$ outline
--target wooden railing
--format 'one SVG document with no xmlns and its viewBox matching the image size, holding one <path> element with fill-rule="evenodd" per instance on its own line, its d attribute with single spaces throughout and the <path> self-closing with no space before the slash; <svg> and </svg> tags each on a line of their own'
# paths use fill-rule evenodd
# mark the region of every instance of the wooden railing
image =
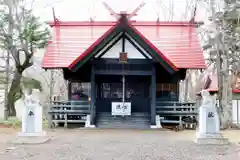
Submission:
<svg viewBox="0 0 240 160">
<path fill-rule="evenodd" d="M 85 123 L 87 114 L 90 114 L 90 107 L 87 100 L 83 100 L 79 101 L 54 101 L 50 108 L 49 113 L 50 114 L 52 123 L 56 126 L 60 123 L 64 123 L 64 127 L 67 127 L 67 124 L 70 123 Z"/>
<path fill-rule="evenodd" d="M 196 128 L 197 123 L 197 119 L 198 111 L 196 106 L 195 103 L 188 102 L 188 103 L 179 102 L 161 101 L 157 101 L 156 104 L 156 114 L 160 116 L 161 118 L 161 123 L 167 123 L 178 124 L 180 128 Z"/>
</svg>

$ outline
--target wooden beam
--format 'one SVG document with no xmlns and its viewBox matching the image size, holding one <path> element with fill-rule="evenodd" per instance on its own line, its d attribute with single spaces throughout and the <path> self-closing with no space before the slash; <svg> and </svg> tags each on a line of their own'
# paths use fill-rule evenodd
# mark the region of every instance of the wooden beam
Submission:
<svg viewBox="0 0 240 160">
<path fill-rule="evenodd" d="M 177 73 L 176 72 L 176 68 L 173 64 L 169 64 L 166 60 L 167 59 L 163 59 L 163 57 L 162 57 L 158 54 L 156 50 L 147 43 L 146 42 L 143 38 L 141 34 L 140 36 L 139 33 L 138 33 L 134 30 L 135 29 L 129 26 L 128 26 L 126 27 L 125 28 L 125 32 L 126 32 L 131 36 L 134 41 L 135 41 L 147 52 L 156 60 L 171 74 Z"/>
<path fill-rule="evenodd" d="M 122 36 L 122 52 L 125 52 L 125 36 Z"/>
<path fill-rule="evenodd" d="M 141 71 L 133 70 L 135 71 L 120 70 L 96 70 L 96 73 L 94 74 L 99 75 L 134 75 L 145 76 L 150 75 L 148 76 L 152 75 L 152 71 Z"/>
<path fill-rule="evenodd" d="M 119 64 L 119 59 L 113 58 L 110 58 L 106 59 L 95 59 L 92 63 L 97 65 L 98 64 L 102 65 L 105 64 Z M 149 65 L 155 62 L 154 60 L 150 59 L 128 59 L 128 63 L 126 64 L 149 64 Z"/>
<path fill-rule="evenodd" d="M 96 58 L 99 59 L 107 52 L 120 40 L 123 36 L 121 35 L 113 41 L 108 47 L 103 50 L 101 54 Z"/>
<path fill-rule="evenodd" d="M 90 124 L 93 125 L 95 124 L 95 93 L 96 89 L 95 88 L 96 84 L 95 79 L 95 67 L 96 66 L 92 65 L 91 76 L 91 104 L 90 113 L 91 117 Z"/>
<path fill-rule="evenodd" d="M 151 85 L 151 125 L 156 125 L 156 72 L 155 65 L 153 65 L 152 70 Z"/>
<path fill-rule="evenodd" d="M 68 80 L 68 100 L 71 100 L 72 94 L 72 82 Z"/>
<path fill-rule="evenodd" d="M 129 36 L 124 35 L 125 38 L 138 50 L 146 59 L 150 59 L 142 50 L 142 49 L 135 44 L 131 39 L 132 38 L 127 37 Z"/>
</svg>

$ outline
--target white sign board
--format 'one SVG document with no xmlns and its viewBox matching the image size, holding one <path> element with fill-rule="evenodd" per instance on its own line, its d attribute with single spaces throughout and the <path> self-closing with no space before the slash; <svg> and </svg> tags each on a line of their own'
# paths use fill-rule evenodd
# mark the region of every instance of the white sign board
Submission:
<svg viewBox="0 0 240 160">
<path fill-rule="evenodd" d="M 26 126 L 25 130 L 27 133 L 31 133 L 35 132 L 35 119 L 36 119 L 35 115 L 36 111 L 36 107 L 39 107 L 35 104 L 26 104 L 26 111 L 25 115 L 28 116 L 24 119 L 26 119 L 26 124 L 25 128 Z"/>
<path fill-rule="evenodd" d="M 123 116 L 127 115 L 131 115 L 131 103 L 129 102 L 123 102 L 125 103 L 121 102 L 112 102 L 112 115 L 116 115 L 115 116 L 119 115 Z"/>
</svg>

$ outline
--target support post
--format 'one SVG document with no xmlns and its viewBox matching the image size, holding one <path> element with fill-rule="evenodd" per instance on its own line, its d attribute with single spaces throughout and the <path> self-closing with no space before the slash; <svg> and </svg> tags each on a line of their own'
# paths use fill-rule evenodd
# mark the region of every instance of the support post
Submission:
<svg viewBox="0 0 240 160">
<path fill-rule="evenodd" d="M 68 100 L 71 101 L 72 99 L 71 100 L 72 94 L 72 83 L 69 79 L 68 84 Z"/>
<path fill-rule="evenodd" d="M 91 123 L 89 124 L 94 125 L 95 121 L 94 123 L 95 119 L 95 96 L 96 98 L 95 94 L 96 90 L 95 85 L 96 87 L 95 76 L 95 67 L 96 66 L 92 65 L 91 78 L 91 100 L 90 105 L 91 103 L 90 112 L 91 117 L 90 122 Z"/>
<path fill-rule="evenodd" d="M 151 84 L 151 125 L 156 125 L 156 74 L 155 65 L 153 65 L 152 68 Z"/>
<path fill-rule="evenodd" d="M 50 86 L 49 90 L 50 88 L 49 93 L 49 99 L 48 114 L 48 127 L 51 128 L 53 127 L 52 121 L 53 117 L 53 114 L 49 112 L 52 110 L 52 106 L 53 102 L 52 103 L 53 88 L 54 87 L 53 80 L 54 82 L 53 75 L 53 70 L 50 70 L 50 84 L 49 88 Z"/>
</svg>

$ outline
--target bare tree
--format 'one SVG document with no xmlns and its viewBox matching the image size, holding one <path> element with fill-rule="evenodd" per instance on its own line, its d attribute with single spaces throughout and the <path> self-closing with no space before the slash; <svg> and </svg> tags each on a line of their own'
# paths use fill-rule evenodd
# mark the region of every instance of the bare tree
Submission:
<svg viewBox="0 0 240 160">
<path fill-rule="evenodd" d="M 7 7 L 7 10 L 1 10 L 0 25 L 0 37 L 1 45 L 2 49 L 6 50 L 13 59 L 15 64 L 13 76 L 7 97 L 7 101 L 8 115 L 11 116 L 16 116 L 16 112 L 14 104 L 16 100 L 21 97 L 22 90 L 21 86 L 22 74 L 24 70 L 33 65 L 33 56 L 37 49 L 46 47 L 49 37 L 49 32 L 48 28 L 43 26 L 39 21 L 39 19 L 32 14 L 32 10 L 27 8 L 23 5 L 21 5 L 23 1 L 21 0 L 2 0 L 1 3 Z"/>
<path fill-rule="evenodd" d="M 211 62 L 215 64 L 217 70 L 218 82 L 218 94 L 219 104 L 218 111 L 220 116 L 221 128 L 223 129 L 227 128 L 231 126 L 232 116 L 232 75 L 238 75 L 240 70 L 239 71 L 240 58 L 239 60 L 240 49 L 240 45 L 239 41 L 240 39 L 239 32 L 240 34 L 239 24 L 240 26 L 239 20 L 240 12 L 238 11 L 240 6 L 239 4 L 239 0 L 223 0 L 224 4 L 223 11 L 216 11 L 216 3 L 214 0 L 210 0 L 209 7 L 212 13 L 210 19 L 210 24 L 204 28 L 207 34 L 207 38 L 204 47 L 205 51 L 206 49 L 210 55 Z"/>
</svg>

